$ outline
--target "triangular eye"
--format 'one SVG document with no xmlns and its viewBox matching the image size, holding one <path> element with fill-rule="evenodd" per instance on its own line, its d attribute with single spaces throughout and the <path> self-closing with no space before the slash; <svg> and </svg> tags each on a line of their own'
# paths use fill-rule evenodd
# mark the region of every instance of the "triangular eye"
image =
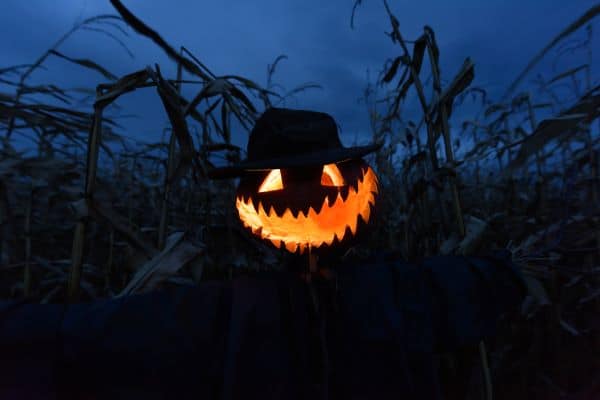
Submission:
<svg viewBox="0 0 600 400">
<path fill-rule="evenodd" d="M 270 171 L 263 181 L 258 190 L 259 193 L 272 191 L 279 190 L 283 189 L 283 184 L 280 169 L 275 169 Z"/>
<path fill-rule="evenodd" d="M 321 179 L 321 186 L 329 186 L 340 187 L 345 185 L 343 177 L 336 164 L 332 163 L 333 164 L 328 164 L 324 165 L 322 174 Z"/>
</svg>

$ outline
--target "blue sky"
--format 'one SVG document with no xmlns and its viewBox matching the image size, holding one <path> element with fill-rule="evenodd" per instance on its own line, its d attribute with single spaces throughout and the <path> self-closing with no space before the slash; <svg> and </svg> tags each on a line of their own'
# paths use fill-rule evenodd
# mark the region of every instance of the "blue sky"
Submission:
<svg viewBox="0 0 600 400">
<path fill-rule="evenodd" d="M 359 142 L 366 142 L 370 134 L 368 117 L 365 106 L 357 101 L 365 87 L 367 69 L 373 77 L 380 71 L 385 60 L 398 54 L 398 50 L 384 34 L 390 28 L 381 0 L 364 0 L 357 11 L 354 30 L 349 27 L 353 0 L 151 0 L 123 0 L 124 4 L 174 46 L 184 45 L 217 74 L 238 74 L 264 84 L 266 79 L 266 66 L 282 53 L 290 57 L 281 63 L 274 80 L 288 89 L 307 81 L 320 83 L 324 88 L 299 94 L 287 106 L 328 112 L 335 117 L 342 129 L 342 140 L 348 145 L 357 137 Z M 442 74 L 449 81 L 458 70 L 465 57 L 471 57 L 476 66 L 475 84 L 486 87 L 493 97 L 500 95 L 536 52 L 549 42 L 554 35 L 595 3 L 590 0 L 446 0 L 397 1 L 389 0 L 390 4 L 401 25 L 401 30 L 406 38 L 416 38 L 427 24 L 435 30 L 441 52 Z M 4 34 L 0 46 L 0 67 L 31 62 L 55 41 L 79 19 L 97 14 L 115 13 L 107 0 L 3 0 L 0 21 Z M 129 29 L 130 37 L 123 38 L 136 57 L 132 58 L 115 43 L 93 32 L 81 32 L 67 41 L 60 50 L 69 56 L 94 59 L 116 75 L 125 74 L 158 62 L 167 75 L 174 76 L 175 67 L 155 45 Z M 167 122 L 157 97 L 151 90 L 130 95 L 121 102 L 124 112 L 138 117 L 122 121 L 129 136 L 145 141 L 156 141 Z M 66 87 L 94 87 L 105 79 L 100 75 L 79 69 L 60 60 L 51 60 L 46 71 L 41 71 L 31 78 L 33 82 L 53 82 Z M 539 71 L 552 76 L 551 62 L 544 62 Z M 408 102 L 405 114 L 417 113 L 417 102 Z M 243 146 L 247 137 L 242 132 L 233 139 Z"/>
</svg>

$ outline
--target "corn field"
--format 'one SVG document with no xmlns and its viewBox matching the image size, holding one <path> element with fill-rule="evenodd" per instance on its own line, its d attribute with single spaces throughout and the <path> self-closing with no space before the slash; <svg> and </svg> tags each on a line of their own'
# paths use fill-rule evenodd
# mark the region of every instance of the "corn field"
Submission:
<svg viewBox="0 0 600 400">
<path fill-rule="evenodd" d="M 238 225 L 234 207 L 234 182 L 208 180 L 207 173 L 218 161 L 231 163 L 244 158 L 244 150 L 231 143 L 232 130 L 241 127 L 248 132 L 262 111 L 290 93 L 280 94 L 272 81 L 280 56 L 269 67 L 265 86 L 240 76 L 212 72 L 185 47 L 175 48 L 116 0 L 110 0 L 118 14 L 97 16 L 80 22 L 30 65 L 0 66 L 0 263 L 0 294 L 3 299 L 22 299 L 42 303 L 75 302 L 133 294 L 174 285 L 194 285 L 210 279 L 229 279 L 263 270 L 283 269 L 287 256 L 255 241 Z M 473 86 L 477 61 L 466 57 L 461 68 L 449 75 L 439 67 L 444 50 L 438 47 L 434 30 L 426 25 L 418 38 L 403 38 L 399 21 L 384 1 L 388 17 L 389 38 L 397 47 L 374 82 L 365 82 L 363 104 L 369 111 L 373 138 L 385 144 L 371 160 L 383 187 L 373 232 L 368 239 L 347 252 L 363 258 L 375 250 L 391 251 L 412 262 L 434 254 L 475 255 L 506 247 L 522 270 L 530 290 L 519 315 L 507 319 L 496 338 L 476 348 L 438 356 L 439 370 L 446 379 L 469 379 L 469 398 L 480 399 L 491 381 L 495 399 L 590 399 L 600 391 L 600 83 L 590 64 L 594 49 L 593 20 L 600 12 L 600 5 L 591 8 L 557 34 L 506 90 L 503 98 L 490 99 L 485 88 Z M 61 45 L 68 37 L 87 27 L 105 32 L 108 40 L 119 40 L 126 25 L 152 40 L 177 66 L 177 76 L 165 77 L 157 64 L 118 78 L 94 61 L 63 55 Z M 111 114 L 111 107 L 134 90 L 160 98 L 171 128 L 163 132 L 163 141 L 132 146 Z M 86 68 L 99 73 L 98 86 L 76 93 L 51 84 L 29 85 L 30 77 L 51 58 L 60 58 L 67 68 Z M 525 77 L 545 55 L 559 56 L 576 52 L 591 60 L 551 76 L 538 76 L 534 84 L 524 85 Z M 465 377 L 456 376 L 454 362 L 479 351 L 487 355 L 474 361 L 488 364 Z M 420 115 L 406 115 L 403 108 L 408 97 L 415 98 L 421 109 Z M 454 116 L 466 105 L 478 111 L 462 121 Z M 189 99 L 181 94 L 185 84 L 197 92 Z M 304 84 L 291 92 L 310 90 L 315 84 Z M 352 14 L 361 12 L 357 0 Z M 15 144 L 26 140 L 28 148 Z"/>
</svg>

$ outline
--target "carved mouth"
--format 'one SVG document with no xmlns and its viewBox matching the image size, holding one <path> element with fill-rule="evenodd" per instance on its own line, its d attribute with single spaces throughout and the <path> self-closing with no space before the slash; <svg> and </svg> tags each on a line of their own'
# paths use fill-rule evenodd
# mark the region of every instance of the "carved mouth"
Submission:
<svg viewBox="0 0 600 400">
<path fill-rule="evenodd" d="M 261 238 L 268 240 L 278 248 L 283 245 L 290 253 L 299 250 L 302 254 L 308 247 L 317 248 L 325 245 L 330 246 L 335 240 L 341 241 L 348 235 L 356 235 L 359 217 L 367 224 L 371 215 L 371 207 L 375 205 L 375 200 L 378 193 L 378 182 L 374 171 L 369 167 L 355 186 L 346 186 L 344 195 L 339 191 L 335 200 L 324 198 L 322 206 L 318 211 L 310 207 L 307 212 L 301 211 L 292 212 L 288 207 L 279 215 L 272 206 L 267 212 L 261 202 L 255 207 L 251 198 L 244 200 L 240 195 L 236 199 L 236 207 L 243 225 Z"/>
</svg>

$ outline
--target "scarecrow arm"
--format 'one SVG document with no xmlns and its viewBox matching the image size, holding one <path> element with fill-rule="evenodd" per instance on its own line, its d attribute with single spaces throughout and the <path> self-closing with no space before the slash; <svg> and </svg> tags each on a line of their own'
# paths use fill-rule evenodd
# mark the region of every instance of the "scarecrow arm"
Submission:
<svg viewBox="0 0 600 400">
<path fill-rule="evenodd" d="M 495 333 L 497 322 L 503 314 L 517 310 L 527 291 L 517 268 L 511 261 L 509 253 L 503 251 L 484 257 L 438 256 L 428 258 L 419 263 L 404 263 L 384 258 L 369 264 L 340 267 L 339 283 L 342 300 L 342 312 L 349 328 L 361 337 L 374 340 L 396 337 L 414 351 L 449 351 L 468 344 L 475 344 L 480 340 Z"/>
<path fill-rule="evenodd" d="M 517 310 L 527 292 L 526 286 L 516 265 L 511 262 L 510 254 L 506 251 L 500 251 L 486 257 L 440 256 L 427 259 L 422 264 L 425 270 L 425 279 L 431 289 L 431 298 L 433 333 L 436 349 L 449 350 L 469 344 L 474 344 L 486 337 L 495 334 L 499 320 L 503 315 Z"/>
<path fill-rule="evenodd" d="M 127 398 L 179 398 L 192 390 L 208 399 L 214 398 L 213 393 L 221 378 L 224 342 L 229 309 L 230 290 L 225 285 L 208 283 L 201 288 L 182 287 L 171 290 L 66 306 L 55 304 L 27 304 L 23 302 L 0 302 L 0 398 L 84 398 L 91 393 L 100 393 L 106 398 L 123 398 L 123 393 L 128 393 Z M 136 397 L 140 390 L 144 391 L 140 397 Z M 129 393 L 135 387 L 136 393 Z"/>
<path fill-rule="evenodd" d="M 377 393 L 379 398 L 401 398 L 438 399 L 439 395 L 432 353 L 451 351 L 468 344 L 475 345 L 482 339 L 494 333 L 497 322 L 502 314 L 517 309 L 525 293 L 518 271 L 510 261 L 508 254 L 499 253 L 486 257 L 443 256 L 428 258 L 419 263 L 405 263 L 394 257 L 383 257 L 372 262 L 341 265 L 338 270 L 337 285 L 339 296 L 337 307 L 338 325 L 336 340 L 331 343 L 330 354 L 334 354 L 336 381 L 342 382 L 343 398 L 373 398 L 373 393 Z M 410 381 L 409 389 L 402 385 Z M 380 396 L 382 392 L 389 396 Z"/>
</svg>

